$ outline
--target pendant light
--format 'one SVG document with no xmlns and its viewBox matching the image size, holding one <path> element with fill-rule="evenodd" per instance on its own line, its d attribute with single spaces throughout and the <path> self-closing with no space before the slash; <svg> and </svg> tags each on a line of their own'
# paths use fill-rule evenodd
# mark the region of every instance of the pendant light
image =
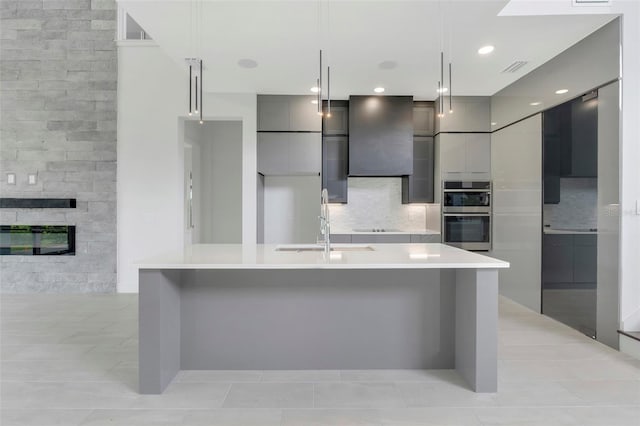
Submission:
<svg viewBox="0 0 640 426">
<path fill-rule="evenodd" d="M 184 59 L 189 68 L 188 95 L 188 115 L 191 116 L 195 115 L 198 116 L 200 124 L 203 124 L 203 62 L 202 58 L 192 56 Z M 202 5 L 200 0 L 194 9 L 194 0 L 190 1 L 190 41 L 192 53 L 194 50 L 200 51 L 199 40 L 201 37 Z M 193 25 L 194 15 L 196 15 L 196 26 Z M 193 47 L 197 44 L 197 48 Z"/>
</svg>

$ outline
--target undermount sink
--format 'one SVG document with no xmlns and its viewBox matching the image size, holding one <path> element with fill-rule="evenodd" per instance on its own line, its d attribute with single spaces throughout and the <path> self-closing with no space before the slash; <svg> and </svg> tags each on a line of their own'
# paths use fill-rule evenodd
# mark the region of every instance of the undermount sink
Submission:
<svg viewBox="0 0 640 426">
<path fill-rule="evenodd" d="M 277 251 L 296 252 L 319 252 L 324 251 L 324 246 L 315 244 L 289 244 L 287 245 L 278 245 L 275 250 Z M 374 248 L 368 245 L 356 244 L 336 244 L 331 246 L 331 251 L 374 251 Z"/>
</svg>

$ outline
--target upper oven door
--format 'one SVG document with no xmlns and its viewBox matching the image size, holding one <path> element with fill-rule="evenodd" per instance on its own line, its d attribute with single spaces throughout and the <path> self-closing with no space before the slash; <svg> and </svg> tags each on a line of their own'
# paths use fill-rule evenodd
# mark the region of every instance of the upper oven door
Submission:
<svg viewBox="0 0 640 426">
<path fill-rule="evenodd" d="M 453 190 L 445 189 L 443 193 L 443 212 L 457 213 L 458 212 L 475 212 L 480 213 L 490 211 L 490 192 L 486 190 L 465 190 L 461 189 L 457 190 Z"/>
</svg>

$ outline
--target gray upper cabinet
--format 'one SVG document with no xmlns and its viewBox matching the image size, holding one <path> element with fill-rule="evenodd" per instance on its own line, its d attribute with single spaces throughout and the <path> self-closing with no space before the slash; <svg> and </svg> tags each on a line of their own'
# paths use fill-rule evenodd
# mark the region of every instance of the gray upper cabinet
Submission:
<svg viewBox="0 0 640 426">
<path fill-rule="evenodd" d="M 290 118 L 290 131 L 311 131 L 322 132 L 322 120 L 317 111 L 317 105 L 310 102 L 316 98 L 313 94 L 308 96 L 290 96 L 289 108 Z"/>
<path fill-rule="evenodd" d="M 452 103 L 453 113 L 449 113 L 449 99 L 446 95 L 444 98 L 444 117 L 436 119 L 436 133 L 443 132 L 491 132 L 491 98 L 487 96 L 453 96 Z"/>
<path fill-rule="evenodd" d="M 321 119 L 317 112 L 317 106 L 311 103 L 315 96 L 275 95 L 258 95 L 257 100 L 257 131 L 277 131 L 281 132 L 290 131 L 303 131 L 320 132 L 322 127 Z"/>
<path fill-rule="evenodd" d="M 258 172 L 264 175 L 319 175 L 322 167 L 321 154 L 321 135 L 317 133 L 304 133 L 270 132 L 268 133 L 258 133 L 257 144 Z"/>
<path fill-rule="evenodd" d="M 433 136 L 435 132 L 435 106 L 433 102 L 425 101 L 414 101 L 413 112 L 413 132 L 414 136 Z"/>
<path fill-rule="evenodd" d="M 413 162 L 413 174 L 408 176 L 404 176 L 402 180 L 402 200 L 403 204 L 410 203 L 432 203 L 434 200 L 434 141 L 433 137 L 416 136 L 414 139 Z"/>
<path fill-rule="evenodd" d="M 289 134 L 289 170 L 290 174 L 320 174 L 322 166 L 321 141 L 321 134 L 315 133 L 301 133 L 297 134 Z"/>
<path fill-rule="evenodd" d="M 329 196 L 329 202 L 334 203 L 347 203 L 347 195 L 348 187 L 347 183 L 348 153 L 348 136 L 324 136 L 322 143 L 322 184 L 323 188 L 327 188 Z"/>
<path fill-rule="evenodd" d="M 331 116 L 327 118 L 327 102 L 323 101 L 323 110 L 325 113 L 323 117 L 322 127 L 322 131 L 324 135 L 340 136 L 349 135 L 349 112 L 348 101 L 341 100 L 331 101 Z"/>
<path fill-rule="evenodd" d="M 257 160 L 258 172 L 264 175 L 279 175 L 288 174 L 289 162 L 289 134 L 285 133 L 258 133 L 257 138 Z"/>
</svg>

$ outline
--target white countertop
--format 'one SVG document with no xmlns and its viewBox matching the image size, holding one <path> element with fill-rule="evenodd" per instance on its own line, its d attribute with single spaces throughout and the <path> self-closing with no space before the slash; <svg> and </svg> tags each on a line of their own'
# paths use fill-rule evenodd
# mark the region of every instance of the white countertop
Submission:
<svg viewBox="0 0 640 426">
<path fill-rule="evenodd" d="M 141 269 L 403 269 L 508 268 L 510 263 L 483 255 L 440 244 L 332 244 L 333 251 L 327 260 L 322 251 L 276 251 L 277 245 L 207 244 L 199 244 L 186 247 L 184 253 L 169 253 L 142 260 L 136 264 Z M 370 246 L 373 251 L 340 251 L 341 248 L 354 248 L 354 246 Z M 312 245 L 302 244 L 307 247 Z"/>
<path fill-rule="evenodd" d="M 428 230 L 402 231 L 386 231 L 382 232 L 366 231 L 344 230 L 336 230 L 331 232 L 332 235 L 440 235 L 439 231 L 432 230 Z"/>
</svg>

